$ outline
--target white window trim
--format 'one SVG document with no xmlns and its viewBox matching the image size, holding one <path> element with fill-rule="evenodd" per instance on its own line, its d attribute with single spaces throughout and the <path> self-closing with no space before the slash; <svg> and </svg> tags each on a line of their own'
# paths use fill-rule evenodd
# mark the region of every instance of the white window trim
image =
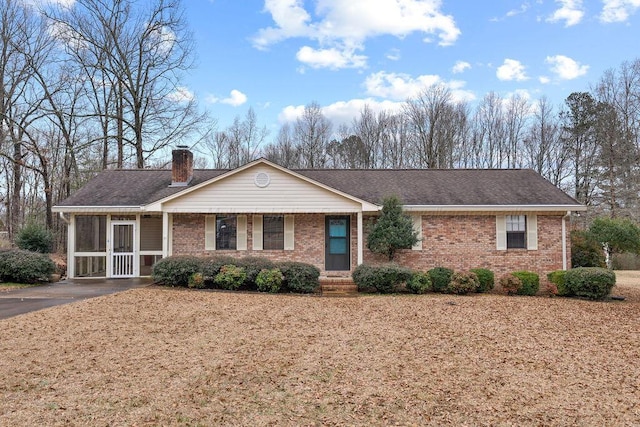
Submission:
<svg viewBox="0 0 640 427">
<path fill-rule="evenodd" d="M 533 214 L 528 214 L 526 217 L 526 234 L 527 246 L 526 250 L 537 250 L 538 246 L 537 215 Z M 496 218 L 496 249 L 500 251 L 506 251 L 507 249 L 506 215 L 498 215 Z"/>
</svg>

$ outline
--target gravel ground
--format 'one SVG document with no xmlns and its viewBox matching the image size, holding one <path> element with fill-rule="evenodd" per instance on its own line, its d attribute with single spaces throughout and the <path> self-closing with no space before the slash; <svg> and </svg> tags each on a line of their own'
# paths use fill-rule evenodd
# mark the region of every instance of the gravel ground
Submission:
<svg viewBox="0 0 640 427">
<path fill-rule="evenodd" d="M 48 309 L 0 321 L 0 425 L 138 425 L 475 425 L 640 425 L 640 273 L 622 274 L 613 294 L 625 296 L 625 301 L 594 302 L 575 299 L 489 295 L 364 296 L 355 298 L 329 298 L 145 288 Z"/>
</svg>

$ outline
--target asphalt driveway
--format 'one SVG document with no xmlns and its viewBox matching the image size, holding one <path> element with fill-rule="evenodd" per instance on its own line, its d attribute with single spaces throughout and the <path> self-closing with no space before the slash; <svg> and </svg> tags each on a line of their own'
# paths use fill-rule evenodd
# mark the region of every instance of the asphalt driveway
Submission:
<svg viewBox="0 0 640 427">
<path fill-rule="evenodd" d="M 84 279 L 68 280 L 40 286 L 4 291 L 0 292 L 0 319 L 4 319 L 33 311 L 95 297 L 124 291 L 130 289 L 147 286 L 153 282 L 148 278 L 136 278 L 134 279 Z"/>
</svg>

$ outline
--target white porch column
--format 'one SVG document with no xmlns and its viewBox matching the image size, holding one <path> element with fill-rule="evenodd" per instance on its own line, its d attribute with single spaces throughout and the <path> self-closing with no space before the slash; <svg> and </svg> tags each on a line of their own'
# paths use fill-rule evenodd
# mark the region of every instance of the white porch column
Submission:
<svg viewBox="0 0 640 427">
<path fill-rule="evenodd" d="M 72 280 L 75 276 L 75 215 L 71 213 L 68 225 L 67 259 L 67 277 Z"/>
<path fill-rule="evenodd" d="M 567 254 L 567 243 L 566 222 L 566 218 L 570 215 L 570 211 L 568 211 L 566 215 L 562 217 L 562 248 L 563 266 L 563 270 L 567 270 L 568 265 Z"/>
<path fill-rule="evenodd" d="M 363 216 L 362 211 L 358 211 L 357 214 L 357 265 L 361 265 L 363 262 L 363 249 L 364 245 L 363 238 Z"/>
<path fill-rule="evenodd" d="M 168 212 L 163 212 L 162 217 L 162 254 L 163 258 L 169 257 L 169 246 L 170 242 L 169 233 L 170 227 L 169 220 L 169 216 Z"/>
</svg>

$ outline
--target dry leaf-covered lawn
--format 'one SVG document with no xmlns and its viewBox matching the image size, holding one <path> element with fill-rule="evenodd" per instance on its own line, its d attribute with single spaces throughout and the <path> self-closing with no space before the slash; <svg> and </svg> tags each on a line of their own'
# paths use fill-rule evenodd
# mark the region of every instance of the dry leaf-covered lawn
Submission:
<svg viewBox="0 0 640 427">
<path fill-rule="evenodd" d="M 481 295 L 455 297 L 446 295 L 361 297 L 338 299 L 298 296 L 209 292 L 156 288 L 139 289 L 49 309 L 0 321 L 0 425 L 492 425 L 640 425 L 640 274 L 615 288 L 614 293 L 628 298 L 622 302 L 596 302 L 558 298 Z"/>
</svg>

